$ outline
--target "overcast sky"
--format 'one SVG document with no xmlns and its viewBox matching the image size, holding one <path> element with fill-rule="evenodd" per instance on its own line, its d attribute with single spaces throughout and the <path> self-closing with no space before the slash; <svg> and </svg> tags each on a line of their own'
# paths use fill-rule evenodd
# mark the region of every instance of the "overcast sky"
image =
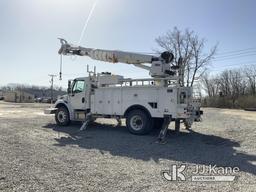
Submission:
<svg viewBox="0 0 256 192">
<path fill-rule="evenodd" d="M 158 0 L 98 0 L 97 4 L 81 44 L 86 47 L 123 50 L 141 52 L 150 52 L 157 47 L 155 38 L 176 26 L 181 29 L 188 28 L 197 32 L 199 36 L 207 39 L 207 46 L 210 47 L 219 42 L 219 53 L 251 48 L 256 48 L 256 1 L 252 0 Z M 49 85 L 49 79 L 48 74 L 59 74 L 59 57 L 57 53 L 60 46 L 57 37 L 62 37 L 73 43 L 77 43 L 85 21 L 95 0 L 0 0 L 0 86 L 9 83 L 22 83 L 40 85 Z M 109 71 L 129 77 L 146 77 L 147 72 L 129 65 L 104 63 L 98 62 L 85 57 L 73 59 L 65 56 L 63 70 L 64 75 L 62 81 L 56 80 L 56 85 L 66 86 L 68 79 L 86 75 L 86 64 L 92 66 L 96 65 L 98 71 Z M 212 69 L 216 72 L 240 63 L 256 63 L 256 55 L 252 55 L 230 59 L 220 59 L 212 63 Z"/>
</svg>

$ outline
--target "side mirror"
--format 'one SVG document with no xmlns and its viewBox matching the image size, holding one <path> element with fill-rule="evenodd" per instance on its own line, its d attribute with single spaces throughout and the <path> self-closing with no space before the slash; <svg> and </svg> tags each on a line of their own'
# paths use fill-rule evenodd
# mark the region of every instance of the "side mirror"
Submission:
<svg viewBox="0 0 256 192">
<path fill-rule="evenodd" d="M 67 92 L 69 95 L 71 92 L 71 81 L 68 81 L 68 85 Z"/>
</svg>

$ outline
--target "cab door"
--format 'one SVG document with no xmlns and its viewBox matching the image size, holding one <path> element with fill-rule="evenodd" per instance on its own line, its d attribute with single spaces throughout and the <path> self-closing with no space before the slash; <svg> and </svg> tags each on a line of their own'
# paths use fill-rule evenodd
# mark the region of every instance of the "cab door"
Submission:
<svg viewBox="0 0 256 192">
<path fill-rule="evenodd" d="M 70 99 L 70 103 L 74 111 L 75 110 L 85 110 L 85 96 L 86 84 L 84 79 L 77 79 L 73 81 L 71 92 Z"/>
</svg>

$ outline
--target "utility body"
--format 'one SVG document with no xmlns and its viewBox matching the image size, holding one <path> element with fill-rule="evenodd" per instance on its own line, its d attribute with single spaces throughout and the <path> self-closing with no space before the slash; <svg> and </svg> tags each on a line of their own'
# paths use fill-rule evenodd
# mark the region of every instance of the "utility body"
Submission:
<svg viewBox="0 0 256 192">
<path fill-rule="evenodd" d="M 180 87 L 181 75 L 180 69 L 182 62 L 181 58 L 178 66 L 172 65 L 173 54 L 169 52 L 164 52 L 159 56 L 155 56 L 128 52 L 94 49 L 71 45 L 66 41 L 61 39 L 62 45 L 58 53 L 62 55 L 72 55 L 87 56 L 95 60 L 117 63 L 119 62 L 133 65 L 148 70 L 152 78 L 136 79 L 125 78 L 119 75 L 114 75 L 108 72 L 96 73 L 96 70 L 92 71 L 88 71 L 88 77 L 80 77 L 68 81 L 68 94 L 60 97 L 56 102 L 53 108 L 44 110 L 46 114 L 55 114 L 56 123 L 63 126 L 67 125 L 72 121 L 84 121 L 82 129 L 86 128 L 90 123 L 99 117 L 110 118 L 116 118 L 120 124 L 122 118 L 126 118 L 126 125 L 131 133 L 140 135 L 149 133 L 155 127 L 161 129 L 158 139 L 164 139 L 168 126 L 171 121 L 175 121 L 175 129 L 179 131 L 181 121 L 184 123 L 186 128 L 191 128 L 193 121 L 200 121 L 202 112 L 200 109 L 200 100 L 193 98 L 193 91 L 192 87 Z"/>
</svg>

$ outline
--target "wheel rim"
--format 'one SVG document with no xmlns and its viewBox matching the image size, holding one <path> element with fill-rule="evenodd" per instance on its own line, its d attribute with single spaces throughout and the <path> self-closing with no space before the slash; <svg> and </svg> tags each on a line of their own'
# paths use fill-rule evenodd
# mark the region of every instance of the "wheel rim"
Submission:
<svg viewBox="0 0 256 192">
<path fill-rule="evenodd" d="M 144 124 L 141 116 L 137 115 L 136 115 L 132 117 L 130 121 L 130 126 L 131 124 L 132 129 L 137 130 L 137 131 L 142 129 L 143 128 L 143 124 Z"/>
<path fill-rule="evenodd" d="M 66 113 L 63 111 L 59 111 L 57 117 L 59 121 L 59 122 L 64 123 L 66 120 Z"/>
</svg>

